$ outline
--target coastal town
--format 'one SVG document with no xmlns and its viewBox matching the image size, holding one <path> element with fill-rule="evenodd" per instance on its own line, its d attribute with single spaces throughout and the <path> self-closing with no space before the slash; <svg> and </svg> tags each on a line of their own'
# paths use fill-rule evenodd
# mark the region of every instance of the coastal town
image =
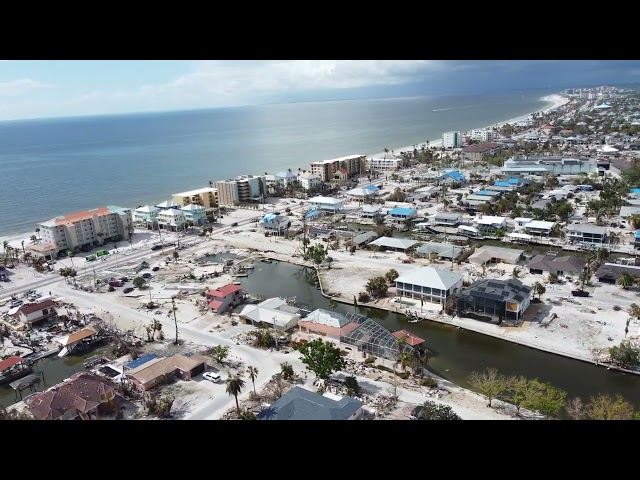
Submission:
<svg viewBox="0 0 640 480">
<path fill-rule="evenodd" d="M 434 322 L 632 375 L 640 374 L 640 262 L 640 91 L 602 87 L 570 90 L 544 98 L 551 105 L 543 111 L 469 132 L 443 132 L 442 138 L 370 155 L 358 154 L 314 162 L 271 174 L 247 173 L 232 179 L 204 181 L 199 189 L 164 195 L 154 204 L 129 207 L 106 205 L 65 213 L 35 225 L 32 234 L 5 241 L 0 262 L 0 416 L 13 419 L 372 420 L 488 419 L 501 420 L 568 418 L 637 419 L 640 405 L 604 392 L 592 398 L 571 397 L 552 384 L 519 376 L 508 376 L 482 363 L 469 376 L 467 389 L 429 371 L 430 339 L 414 329 L 425 322 Z M 43 364 L 79 357 L 57 383 L 45 378 Z M 403 328 L 388 328 L 373 311 L 396 315 Z"/>
</svg>

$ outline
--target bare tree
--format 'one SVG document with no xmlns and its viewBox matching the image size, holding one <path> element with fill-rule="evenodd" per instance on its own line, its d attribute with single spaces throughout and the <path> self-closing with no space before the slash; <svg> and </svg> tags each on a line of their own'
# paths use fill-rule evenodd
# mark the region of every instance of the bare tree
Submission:
<svg viewBox="0 0 640 480">
<path fill-rule="evenodd" d="M 581 420 L 586 418 L 585 405 L 583 401 L 580 397 L 576 397 L 569 400 L 565 406 L 565 409 L 569 417 L 574 420 Z"/>
<path fill-rule="evenodd" d="M 482 395 L 486 397 L 489 402 L 487 406 L 492 407 L 492 400 L 497 398 L 506 391 L 506 380 L 504 376 L 498 373 L 498 369 L 488 367 L 482 372 L 472 372 L 468 380 L 472 388 Z"/>
</svg>

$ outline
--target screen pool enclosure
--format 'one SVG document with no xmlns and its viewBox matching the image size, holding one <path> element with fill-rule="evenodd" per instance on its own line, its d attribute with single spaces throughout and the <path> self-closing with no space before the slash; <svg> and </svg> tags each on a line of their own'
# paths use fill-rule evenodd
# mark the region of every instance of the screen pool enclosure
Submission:
<svg viewBox="0 0 640 480">
<path fill-rule="evenodd" d="M 365 352 L 371 355 L 393 361 L 398 361 L 399 357 L 399 346 L 402 350 L 402 353 L 414 354 L 414 348 L 410 345 L 405 343 L 400 345 L 397 338 L 388 330 L 370 318 L 354 313 L 349 313 L 344 316 L 351 322 L 359 324 L 357 328 L 345 335 L 340 337 L 340 342 L 357 347 L 361 351 Z"/>
</svg>

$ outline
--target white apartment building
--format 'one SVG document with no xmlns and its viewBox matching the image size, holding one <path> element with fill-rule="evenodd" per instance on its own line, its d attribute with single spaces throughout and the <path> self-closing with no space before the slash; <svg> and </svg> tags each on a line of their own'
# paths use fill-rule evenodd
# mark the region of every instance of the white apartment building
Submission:
<svg viewBox="0 0 640 480">
<path fill-rule="evenodd" d="M 471 139 L 479 141 L 484 143 L 487 142 L 491 142 L 497 138 L 497 134 L 493 130 L 487 129 L 473 129 L 471 133 Z"/>
<path fill-rule="evenodd" d="M 186 221 L 185 213 L 181 210 L 171 209 L 167 209 L 162 211 L 158 213 L 157 219 L 159 228 L 167 230 L 175 231 L 184 230 Z"/>
<path fill-rule="evenodd" d="M 298 175 L 298 179 L 302 188 L 306 190 L 309 190 L 320 185 L 322 182 L 321 178 L 317 175 L 310 172 L 303 172 Z"/>
<path fill-rule="evenodd" d="M 56 217 L 48 221 L 38 224 L 42 239 L 41 246 L 54 247 L 59 252 L 70 250 L 74 251 L 83 248 L 88 248 L 102 244 L 106 241 L 113 240 L 128 240 L 133 230 L 132 210 L 115 206 L 105 206 L 97 208 Z"/>
<path fill-rule="evenodd" d="M 366 167 L 368 171 L 394 171 L 399 169 L 402 163 L 402 159 L 394 156 L 386 156 L 382 157 L 372 158 L 367 158 Z"/>
<path fill-rule="evenodd" d="M 365 173 L 366 169 L 366 155 L 351 155 L 334 159 L 315 162 L 311 163 L 311 172 L 320 177 L 322 181 L 329 182 L 335 179 L 335 175 L 340 169 L 344 169 L 347 173 L 347 179 L 357 175 Z"/>
<path fill-rule="evenodd" d="M 442 144 L 444 148 L 458 148 L 462 147 L 462 136 L 460 131 L 453 131 L 449 132 L 443 133 L 442 138 Z"/>
<path fill-rule="evenodd" d="M 266 176 L 243 175 L 233 179 L 223 180 L 215 182 L 214 186 L 218 192 L 218 200 L 221 205 L 225 205 L 232 206 L 240 203 L 257 202 L 261 201 L 262 195 L 266 196 Z"/>
</svg>

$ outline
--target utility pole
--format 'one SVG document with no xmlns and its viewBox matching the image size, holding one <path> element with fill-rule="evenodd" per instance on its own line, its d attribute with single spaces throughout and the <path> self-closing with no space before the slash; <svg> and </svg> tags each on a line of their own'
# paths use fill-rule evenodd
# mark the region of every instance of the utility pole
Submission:
<svg viewBox="0 0 640 480">
<path fill-rule="evenodd" d="M 175 340 L 174 344 L 178 346 L 178 327 L 176 313 L 175 301 L 175 297 L 171 297 L 172 308 L 175 326 L 176 333 L 175 334 Z"/>
</svg>

